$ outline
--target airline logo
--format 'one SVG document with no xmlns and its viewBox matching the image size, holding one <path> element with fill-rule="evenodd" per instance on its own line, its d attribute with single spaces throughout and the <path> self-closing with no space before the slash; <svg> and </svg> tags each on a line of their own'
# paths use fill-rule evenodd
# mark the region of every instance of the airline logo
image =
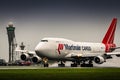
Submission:
<svg viewBox="0 0 120 80">
<path fill-rule="evenodd" d="M 61 50 L 63 50 L 64 45 L 62 44 L 58 44 L 58 53 L 61 54 L 60 51 Z"/>
<path fill-rule="evenodd" d="M 63 44 L 58 44 L 58 53 L 61 54 L 60 50 L 63 50 L 65 46 L 65 50 L 78 50 L 87 51 L 91 51 L 91 47 L 89 46 L 83 46 L 75 45 L 71 44 L 73 45 Z"/>
<path fill-rule="evenodd" d="M 64 44 L 66 50 L 81 50 L 81 47 L 77 45 L 77 46 L 72 45 Z"/>
<path fill-rule="evenodd" d="M 103 45 L 104 43 L 106 47 L 106 51 L 105 49 L 106 52 L 110 52 L 114 51 L 110 49 L 113 47 L 117 47 L 116 46 L 114 43 L 115 29 L 116 31 L 117 18 L 114 18 L 111 23 L 110 27 L 109 27 L 107 32 L 104 37 L 102 41 Z"/>
</svg>

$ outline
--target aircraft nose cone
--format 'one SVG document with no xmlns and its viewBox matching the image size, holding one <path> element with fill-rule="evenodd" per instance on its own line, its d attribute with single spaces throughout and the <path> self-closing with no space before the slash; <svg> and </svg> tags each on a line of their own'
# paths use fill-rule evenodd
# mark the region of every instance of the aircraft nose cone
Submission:
<svg viewBox="0 0 120 80">
<path fill-rule="evenodd" d="M 35 52 L 36 52 L 39 53 L 37 52 L 42 53 L 44 51 L 43 47 L 38 46 L 38 47 L 35 48 Z"/>
<path fill-rule="evenodd" d="M 38 44 L 35 49 L 36 55 L 43 58 L 45 57 L 49 58 L 53 58 L 54 57 L 55 49 L 54 49 L 52 45 L 51 47 L 51 44 L 46 43 L 42 43 L 42 42 Z"/>
<path fill-rule="evenodd" d="M 36 46 L 35 51 L 37 52 L 42 50 L 44 46 L 42 45 L 44 44 L 40 43 Z"/>
<path fill-rule="evenodd" d="M 41 45 L 38 45 L 35 49 L 36 54 L 41 57 L 42 57 L 46 54 L 46 50 L 45 46 L 40 44 Z"/>
</svg>

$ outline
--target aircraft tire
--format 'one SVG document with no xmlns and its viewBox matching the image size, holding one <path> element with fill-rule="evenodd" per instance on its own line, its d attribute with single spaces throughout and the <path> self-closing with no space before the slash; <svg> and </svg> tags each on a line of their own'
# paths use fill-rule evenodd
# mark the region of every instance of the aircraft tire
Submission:
<svg viewBox="0 0 120 80">
<path fill-rule="evenodd" d="M 72 65 L 71 63 L 71 67 L 77 67 L 77 64 L 73 63 Z"/>
<path fill-rule="evenodd" d="M 58 64 L 58 67 L 65 67 L 65 64 Z"/>
<path fill-rule="evenodd" d="M 44 67 L 49 67 L 49 66 L 48 62 L 47 64 L 44 64 Z"/>
<path fill-rule="evenodd" d="M 81 67 L 93 67 L 93 64 L 81 64 Z"/>
</svg>

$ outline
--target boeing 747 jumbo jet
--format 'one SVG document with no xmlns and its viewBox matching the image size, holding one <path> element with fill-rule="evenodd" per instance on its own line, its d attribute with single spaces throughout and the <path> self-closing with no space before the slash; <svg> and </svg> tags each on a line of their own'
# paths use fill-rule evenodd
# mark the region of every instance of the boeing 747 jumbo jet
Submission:
<svg viewBox="0 0 120 80">
<path fill-rule="evenodd" d="M 119 57 L 120 56 L 120 52 L 112 52 L 116 49 L 120 48 L 120 47 L 116 47 L 116 44 L 114 43 L 114 39 L 116 27 L 117 20 L 118 19 L 114 18 L 113 19 L 110 26 L 103 39 L 101 43 L 97 43 L 81 42 L 77 42 L 70 40 L 62 38 L 43 38 L 36 47 L 35 50 L 35 52 L 23 51 L 22 52 L 21 58 L 22 60 L 26 60 L 30 59 L 35 63 L 43 62 L 45 68 L 49 66 L 48 61 L 49 60 L 59 61 L 60 63 L 57 65 L 60 67 L 64 67 L 65 65 L 65 61 L 72 61 L 71 67 L 77 67 L 79 64 L 82 67 L 93 67 L 93 61 L 98 64 L 101 64 L 107 61 L 105 60 L 113 57 L 110 55 L 115 55 Z"/>
</svg>

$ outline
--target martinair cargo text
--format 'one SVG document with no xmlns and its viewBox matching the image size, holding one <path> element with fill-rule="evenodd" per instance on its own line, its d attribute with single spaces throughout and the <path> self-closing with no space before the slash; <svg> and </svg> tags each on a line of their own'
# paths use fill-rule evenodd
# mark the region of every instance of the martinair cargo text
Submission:
<svg viewBox="0 0 120 80">
<path fill-rule="evenodd" d="M 19 50 L 17 51 L 22 51 L 21 58 L 23 60 L 27 60 L 31 59 L 34 63 L 38 63 L 42 62 L 44 65 L 44 67 L 48 67 L 49 66 L 48 61 L 49 60 L 59 61 L 60 63 L 57 65 L 60 67 L 64 67 L 65 65 L 65 61 L 72 61 L 71 67 L 77 67 L 79 64 L 82 67 L 93 67 L 93 61 L 98 64 L 101 64 L 107 61 L 105 60 L 113 57 L 110 56 L 113 55 L 120 56 L 120 53 L 118 52 L 112 52 L 116 49 L 120 48 L 120 47 L 116 47 L 116 45 L 114 42 L 115 31 L 116 29 L 117 20 L 118 19 L 114 18 L 113 19 L 110 26 L 105 35 L 101 43 L 97 43 L 81 42 L 77 42 L 70 40 L 62 38 L 43 38 L 40 43 L 36 46 L 35 51 L 36 52 L 25 51 Z"/>
</svg>

